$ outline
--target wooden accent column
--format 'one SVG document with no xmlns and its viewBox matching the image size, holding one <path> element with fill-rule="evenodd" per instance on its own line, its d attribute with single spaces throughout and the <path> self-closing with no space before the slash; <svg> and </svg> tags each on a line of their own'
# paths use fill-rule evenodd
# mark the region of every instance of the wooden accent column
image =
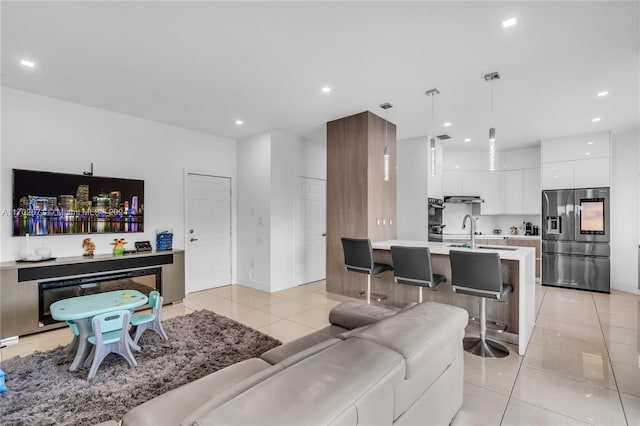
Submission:
<svg viewBox="0 0 640 426">
<path fill-rule="evenodd" d="M 372 241 L 396 239 L 396 126 L 380 117 L 368 111 L 327 123 L 327 248 L 326 271 L 327 291 L 355 297 L 366 288 L 366 275 L 345 271 L 341 237 L 368 238 Z M 384 181 L 384 161 L 383 156 L 386 145 L 390 153 L 389 181 Z M 376 280 L 372 278 L 372 291 L 384 293 L 383 288 L 377 289 Z"/>
</svg>

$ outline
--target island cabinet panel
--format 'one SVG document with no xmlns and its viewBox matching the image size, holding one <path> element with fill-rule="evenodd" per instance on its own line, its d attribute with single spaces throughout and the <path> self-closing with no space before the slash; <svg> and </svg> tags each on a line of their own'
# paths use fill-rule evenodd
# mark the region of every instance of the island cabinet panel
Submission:
<svg viewBox="0 0 640 426">
<path fill-rule="evenodd" d="M 531 247 L 535 248 L 535 277 L 540 279 L 541 275 L 541 240 L 533 239 L 528 239 L 508 238 L 508 246 Z"/>
<path fill-rule="evenodd" d="M 368 238 L 373 241 L 393 239 L 396 235 L 396 130 L 395 125 L 370 112 L 364 112 L 327 123 L 327 234 L 326 285 L 327 291 L 355 297 L 366 288 L 366 275 L 346 271 L 344 267 L 344 258 L 340 237 Z M 388 152 L 388 180 L 385 180 L 385 152 Z"/>
<path fill-rule="evenodd" d="M 487 319 L 502 323 L 507 325 L 507 332 L 514 334 L 519 334 L 519 265 L 518 261 L 502 259 L 503 282 L 511 284 L 514 290 L 509 296 L 506 303 L 491 300 L 487 300 Z M 470 315 L 479 318 L 479 298 L 467 295 L 454 293 L 452 287 L 450 259 L 448 255 L 432 254 L 432 266 L 434 273 L 442 274 L 447 278 L 447 282 L 440 285 L 435 289 L 423 288 L 423 301 L 431 301 L 454 305 L 464 308 Z M 418 302 L 418 287 L 409 285 L 396 284 L 393 280 L 393 272 L 381 274 L 376 280 L 372 280 L 372 291 L 388 294 L 388 299 L 384 302 L 389 305 L 403 306 L 412 301 Z M 375 250 L 375 261 L 392 264 L 390 250 Z"/>
</svg>

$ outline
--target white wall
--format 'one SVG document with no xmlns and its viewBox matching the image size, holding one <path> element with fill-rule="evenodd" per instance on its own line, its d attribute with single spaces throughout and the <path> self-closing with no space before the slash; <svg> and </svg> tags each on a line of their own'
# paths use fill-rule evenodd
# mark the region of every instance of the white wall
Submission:
<svg viewBox="0 0 640 426">
<path fill-rule="evenodd" d="M 295 282 L 295 181 L 298 176 L 326 179 L 326 145 L 318 142 L 307 141 L 280 131 L 274 130 L 238 141 L 238 282 L 256 288 L 272 292 L 292 287 L 301 283 Z"/>
<path fill-rule="evenodd" d="M 237 260 L 237 282 L 266 291 L 270 291 L 271 271 L 270 244 L 271 232 L 270 227 L 271 207 L 270 203 L 271 191 L 271 135 L 269 131 L 261 134 L 240 140 L 237 144 L 237 171 L 238 175 L 237 192 Z"/>
<path fill-rule="evenodd" d="M 429 144 L 426 137 L 397 141 L 397 206 L 396 231 L 398 239 L 415 240 L 428 240 L 428 234 L 428 172 L 430 153 Z"/>
<path fill-rule="evenodd" d="M 639 204 L 640 192 L 639 184 L 640 178 L 640 129 L 621 133 L 612 133 L 611 200 L 611 281 L 611 288 L 627 292 L 639 294 L 638 285 L 638 246 L 640 234 L 639 224 L 640 210 Z"/>
<path fill-rule="evenodd" d="M 277 131 L 271 131 L 271 230 L 273 238 L 271 240 L 271 291 L 276 291 L 288 288 L 296 285 L 295 280 L 295 178 L 300 155 L 298 151 L 299 138 Z"/>
<path fill-rule="evenodd" d="M 235 205 L 236 163 L 236 144 L 233 140 L 152 121 L 68 102 L 3 87 L 2 94 L 2 126 L 0 203 L 3 209 L 12 210 L 12 168 L 39 170 L 78 174 L 89 169 L 93 161 L 95 175 L 141 179 L 145 181 L 145 233 L 123 234 L 132 249 L 135 240 L 150 240 L 155 246 L 155 229 L 174 228 L 174 248 L 184 248 L 184 169 L 232 178 L 232 205 Z M 32 241 L 36 247 L 43 244 L 51 248 L 55 257 L 81 255 L 83 235 L 36 236 Z M 12 237 L 10 217 L 2 217 L 0 225 L 2 260 L 14 260 L 24 241 L 22 237 Z M 113 247 L 109 244 L 116 234 L 93 234 L 92 238 L 96 245 L 96 253 L 109 253 Z"/>
</svg>

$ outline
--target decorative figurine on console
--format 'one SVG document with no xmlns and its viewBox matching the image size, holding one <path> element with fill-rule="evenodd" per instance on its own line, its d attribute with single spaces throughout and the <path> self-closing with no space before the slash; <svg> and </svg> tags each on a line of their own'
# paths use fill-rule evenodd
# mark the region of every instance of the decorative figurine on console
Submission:
<svg viewBox="0 0 640 426">
<path fill-rule="evenodd" d="M 123 255 L 125 251 L 125 246 L 123 245 L 127 244 L 127 243 L 124 238 L 120 238 L 122 239 L 114 239 L 112 243 L 110 244 L 114 245 L 113 251 L 113 255 Z"/>
<path fill-rule="evenodd" d="M 85 238 L 83 241 L 82 245 L 83 251 L 84 249 L 83 256 L 92 256 L 94 255 L 95 245 L 91 240 L 90 238 Z"/>
</svg>

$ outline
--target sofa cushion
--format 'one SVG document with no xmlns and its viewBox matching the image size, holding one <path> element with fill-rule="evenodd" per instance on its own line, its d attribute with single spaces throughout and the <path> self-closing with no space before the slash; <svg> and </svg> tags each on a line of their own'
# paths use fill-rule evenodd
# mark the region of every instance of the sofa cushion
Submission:
<svg viewBox="0 0 640 426">
<path fill-rule="evenodd" d="M 458 339 L 468 322 L 468 314 L 464 309 L 450 305 L 433 302 L 426 302 L 372 325 L 354 334 L 351 338 L 358 338 L 373 342 L 389 348 L 399 353 L 404 357 L 406 364 L 406 377 L 409 378 L 426 364 L 430 363 L 430 357 L 434 356 L 442 346 L 452 339 Z"/>
<path fill-rule="evenodd" d="M 330 338 L 309 348 L 305 349 L 274 365 L 251 376 L 220 393 L 195 410 L 184 418 L 181 423 L 183 425 L 190 425 L 198 419 L 202 415 L 216 408 L 251 388 L 252 387 L 275 374 L 329 347 L 343 341 L 336 338 Z"/>
<path fill-rule="evenodd" d="M 178 425 L 183 418 L 216 396 L 224 392 L 236 384 L 254 376 L 272 367 L 269 363 L 259 359 L 253 358 L 232 365 L 156 397 L 132 409 L 124 416 L 122 426 L 131 425 L 135 426 L 142 425 Z M 278 371 L 283 368 L 280 365 Z"/>
<path fill-rule="evenodd" d="M 329 322 L 334 325 L 350 330 L 375 323 L 383 319 L 394 315 L 398 312 L 398 308 L 375 305 L 359 301 L 346 301 L 336 306 L 330 311 L 329 318 Z"/>
<path fill-rule="evenodd" d="M 356 405 L 363 395 L 377 389 L 376 385 L 383 381 L 391 397 L 395 385 L 401 381 L 405 374 L 403 358 L 398 353 L 371 342 L 360 339 L 351 339 L 341 342 L 284 370 L 262 382 L 217 408 L 201 416 L 195 424 L 199 425 L 220 424 L 276 424 L 280 425 L 329 424 L 337 418 L 344 418 L 343 414 L 351 405 Z"/>
<path fill-rule="evenodd" d="M 271 364 L 276 364 L 285 360 L 293 355 L 301 352 L 317 344 L 336 337 L 345 331 L 344 328 L 332 325 L 312 333 L 276 347 L 262 354 L 260 358 Z"/>
</svg>

